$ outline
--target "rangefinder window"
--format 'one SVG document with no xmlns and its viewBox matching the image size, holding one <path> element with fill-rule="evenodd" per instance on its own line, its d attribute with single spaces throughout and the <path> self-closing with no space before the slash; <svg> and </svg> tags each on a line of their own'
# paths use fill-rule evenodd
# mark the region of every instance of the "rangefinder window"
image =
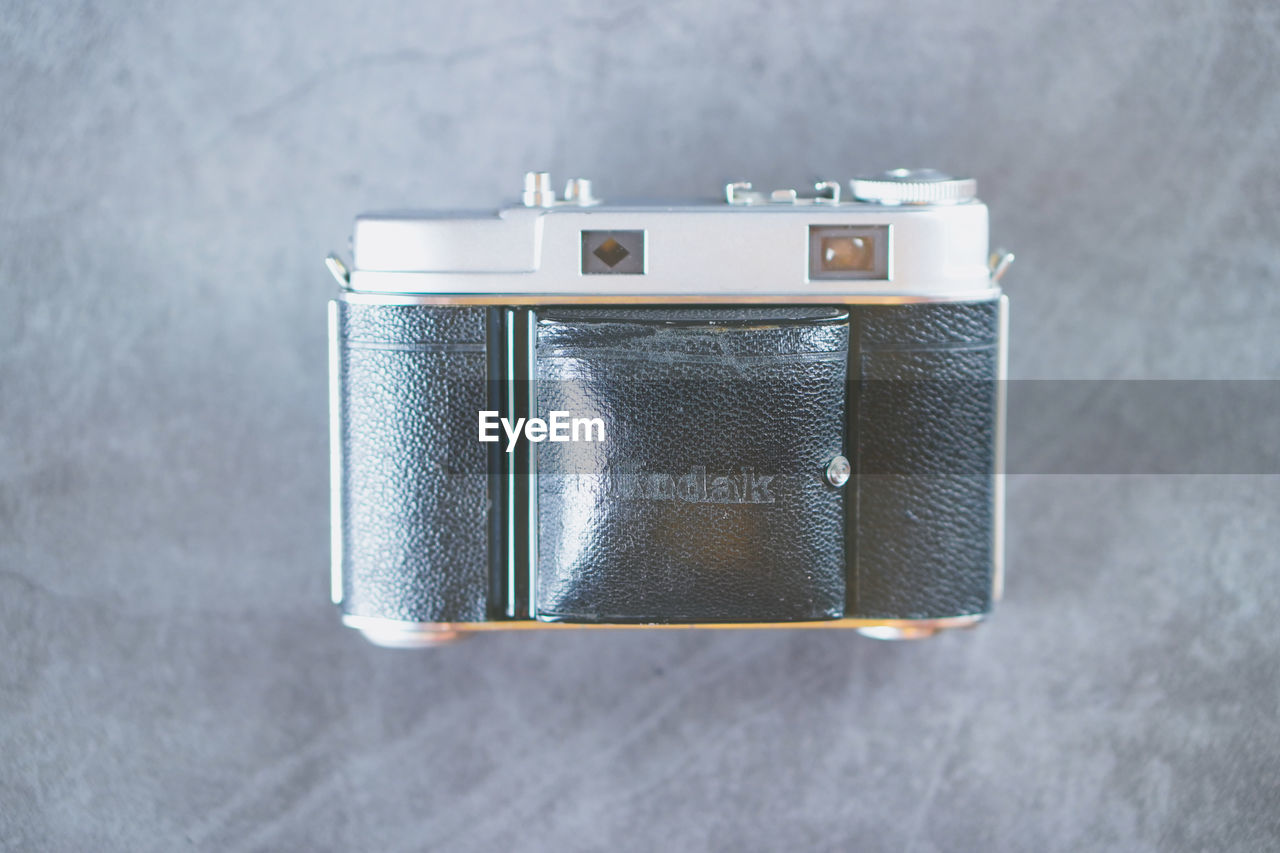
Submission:
<svg viewBox="0 0 1280 853">
<path fill-rule="evenodd" d="M 645 271 L 645 232 L 641 230 L 627 230 L 603 231 L 583 230 L 582 235 L 582 259 L 581 272 L 585 275 L 603 274 L 642 275 Z"/>
<path fill-rule="evenodd" d="M 890 226 L 809 226 L 809 280 L 877 280 L 886 281 L 891 278 L 889 266 Z"/>
</svg>

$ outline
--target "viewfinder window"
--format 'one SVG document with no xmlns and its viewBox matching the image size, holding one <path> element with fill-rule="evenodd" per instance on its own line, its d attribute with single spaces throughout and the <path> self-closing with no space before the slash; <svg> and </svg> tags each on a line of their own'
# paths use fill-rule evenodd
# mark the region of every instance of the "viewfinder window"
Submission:
<svg viewBox="0 0 1280 853">
<path fill-rule="evenodd" d="M 873 226 L 809 226 L 809 280 L 890 280 L 890 225 Z"/>
</svg>

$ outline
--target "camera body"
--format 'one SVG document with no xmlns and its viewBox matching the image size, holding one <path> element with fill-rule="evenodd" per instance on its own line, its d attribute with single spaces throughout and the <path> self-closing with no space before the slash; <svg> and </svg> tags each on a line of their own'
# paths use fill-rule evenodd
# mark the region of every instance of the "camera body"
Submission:
<svg viewBox="0 0 1280 853">
<path fill-rule="evenodd" d="M 972 181 L 925 170 L 900 170 L 850 182 L 852 201 L 834 181 L 817 183 L 813 195 L 730 184 L 722 202 L 607 205 L 593 196 L 589 182 L 575 178 L 558 198 L 546 173 L 527 174 L 522 204 L 495 212 L 370 214 L 355 220 L 352 268 L 328 259 L 343 291 L 330 305 L 333 599 L 350 625 L 381 646 L 422 646 L 478 630 L 599 626 L 847 627 L 879 638 L 909 638 L 978 623 L 999 596 L 1002 581 L 1003 411 L 1007 308 L 997 280 L 1009 261 L 988 257 L 987 212 Z"/>
</svg>

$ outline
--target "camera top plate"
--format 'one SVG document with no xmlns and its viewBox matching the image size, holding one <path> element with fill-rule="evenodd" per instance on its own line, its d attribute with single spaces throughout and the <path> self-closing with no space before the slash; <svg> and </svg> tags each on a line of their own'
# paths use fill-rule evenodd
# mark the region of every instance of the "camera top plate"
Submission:
<svg viewBox="0 0 1280 853">
<path fill-rule="evenodd" d="M 810 197 L 789 189 L 758 193 L 747 183 L 728 184 L 723 203 L 605 204 L 594 196 L 589 180 L 572 179 L 558 198 L 546 173 L 528 173 L 521 204 L 493 211 L 368 213 L 357 217 L 352 242 L 355 263 L 349 275 L 341 275 L 348 300 L 473 304 L 662 303 L 817 303 L 988 300 L 1000 292 L 988 266 L 988 208 L 974 197 L 974 182 L 926 170 L 897 170 L 880 176 L 850 180 L 855 200 L 842 199 L 838 182 L 819 181 Z"/>
</svg>

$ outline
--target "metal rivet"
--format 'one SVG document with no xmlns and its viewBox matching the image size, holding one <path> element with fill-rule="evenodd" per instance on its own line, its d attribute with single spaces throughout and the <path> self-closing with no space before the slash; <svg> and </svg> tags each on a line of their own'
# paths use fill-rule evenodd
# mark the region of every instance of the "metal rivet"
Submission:
<svg viewBox="0 0 1280 853">
<path fill-rule="evenodd" d="M 835 487 L 841 487 L 847 483 L 852 473 L 852 467 L 848 459 L 842 455 L 837 455 L 831 460 L 826 468 L 825 474 L 828 482 Z"/>
</svg>

